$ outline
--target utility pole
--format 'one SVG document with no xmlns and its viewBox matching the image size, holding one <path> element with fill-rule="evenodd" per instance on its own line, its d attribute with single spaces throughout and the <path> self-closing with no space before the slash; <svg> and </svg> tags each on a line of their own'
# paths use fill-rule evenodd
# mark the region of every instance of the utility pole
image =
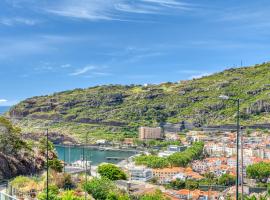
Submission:
<svg viewBox="0 0 270 200">
<path fill-rule="evenodd" d="M 64 173 L 65 173 L 66 159 L 66 146 L 64 144 Z"/>
<path fill-rule="evenodd" d="M 46 174 L 47 182 L 46 180 L 47 194 L 47 200 L 49 199 L 49 148 L 48 150 L 49 146 L 49 136 L 48 138 L 49 132 L 48 127 L 46 130 L 46 144 L 47 142 L 46 147 L 47 145 L 46 152 L 46 161 L 47 165 L 46 169 L 47 175 Z"/>
<path fill-rule="evenodd" d="M 236 165 L 237 169 L 236 168 L 237 173 L 236 182 L 236 200 L 238 200 L 239 196 L 239 142 L 240 126 L 240 99 L 238 99 L 236 100 L 237 104 L 237 139 L 236 137 L 237 141 L 236 140 L 237 144 L 237 161 Z"/>
<path fill-rule="evenodd" d="M 87 151 L 88 137 L 88 133 L 86 133 L 85 142 L 84 148 L 87 148 L 85 149 L 84 150 L 84 155 L 85 169 L 85 185 L 87 182 L 87 164 L 88 166 L 87 161 L 88 163 L 87 155 Z M 85 190 L 85 200 L 87 199 L 87 193 Z"/>
<path fill-rule="evenodd" d="M 237 104 L 237 124 L 236 122 L 237 127 L 236 142 L 236 157 L 237 155 L 236 162 L 236 200 L 238 200 L 239 196 L 239 144 L 240 128 L 240 99 L 238 98 L 232 98 L 228 96 L 222 95 L 218 97 L 224 100 L 230 100 Z"/>
<path fill-rule="evenodd" d="M 241 200 L 245 199 L 243 197 L 244 190 L 243 186 L 244 182 L 243 171 L 243 166 L 244 168 L 243 163 L 243 150 L 244 146 L 243 137 L 243 130 L 241 133 Z M 241 59 L 241 68 L 243 64 L 242 60 Z"/>
<path fill-rule="evenodd" d="M 243 135 L 243 131 L 241 131 L 241 200 L 245 199 L 243 197 L 244 191 L 244 187 L 243 189 L 244 185 L 244 172 L 243 174 L 244 168 L 244 162 L 243 158 L 244 160 L 243 152 L 244 144 Z"/>
</svg>

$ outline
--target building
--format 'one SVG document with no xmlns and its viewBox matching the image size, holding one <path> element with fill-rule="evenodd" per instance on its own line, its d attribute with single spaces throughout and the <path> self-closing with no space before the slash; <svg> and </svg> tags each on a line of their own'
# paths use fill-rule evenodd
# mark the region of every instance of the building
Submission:
<svg viewBox="0 0 270 200">
<path fill-rule="evenodd" d="M 153 176 L 157 178 L 159 183 L 163 184 L 172 181 L 175 176 L 180 173 L 183 173 L 185 169 L 180 167 L 173 167 L 171 168 L 155 169 L 153 169 Z"/>
<path fill-rule="evenodd" d="M 167 149 L 168 151 L 173 152 L 181 152 L 187 149 L 187 147 L 185 146 L 171 145 L 169 145 Z"/>
<path fill-rule="evenodd" d="M 185 200 L 189 199 L 200 200 L 211 200 L 218 199 L 219 195 L 219 193 L 215 191 L 202 191 L 197 189 L 195 190 L 182 189 L 177 191 L 173 190 L 167 191 L 166 196 L 170 198 L 171 199 L 181 199 Z"/>
<path fill-rule="evenodd" d="M 171 133 L 165 132 L 164 136 L 165 134 L 165 140 L 171 141 L 180 140 L 180 138 L 178 134 L 176 133 Z"/>
<path fill-rule="evenodd" d="M 174 167 L 170 167 L 172 168 L 154 169 L 153 170 L 153 176 L 157 178 L 159 183 L 162 184 L 164 184 L 172 181 L 173 180 L 177 179 L 177 178 L 185 180 L 186 179 L 190 179 L 199 180 L 203 178 L 202 176 L 195 172 L 190 168 Z"/>
<path fill-rule="evenodd" d="M 192 169 L 196 172 L 200 172 L 199 173 L 203 174 L 207 172 L 209 168 L 206 162 L 205 161 L 197 160 L 195 161 L 193 161 L 191 167 L 192 165 Z"/>
<path fill-rule="evenodd" d="M 129 146 L 133 146 L 134 144 L 134 139 L 132 138 L 124 138 L 123 142 L 121 143 L 124 145 Z"/>
<path fill-rule="evenodd" d="M 154 127 L 156 128 L 150 127 L 140 127 L 139 130 L 139 139 L 144 140 L 157 139 L 161 139 L 163 138 L 162 129 L 159 127 Z"/>
<path fill-rule="evenodd" d="M 152 170 L 148 168 L 142 167 L 136 167 L 129 169 L 131 180 L 144 181 L 144 182 L 150 180 L 153 176 Z"/>
</svg>

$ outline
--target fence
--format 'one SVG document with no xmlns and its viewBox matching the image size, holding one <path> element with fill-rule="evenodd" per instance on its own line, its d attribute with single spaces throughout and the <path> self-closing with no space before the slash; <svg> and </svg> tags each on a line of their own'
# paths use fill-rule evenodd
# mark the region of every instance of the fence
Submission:
<svg viewBox="0 0 270 200">
<path fill-rule="evenodd" d="M 0 200 L 17 200 L 17 198 L 15 197 L 13 197 L 9 195 L 4 193 L 5 192 L 0 192 Z"/>
</svg>

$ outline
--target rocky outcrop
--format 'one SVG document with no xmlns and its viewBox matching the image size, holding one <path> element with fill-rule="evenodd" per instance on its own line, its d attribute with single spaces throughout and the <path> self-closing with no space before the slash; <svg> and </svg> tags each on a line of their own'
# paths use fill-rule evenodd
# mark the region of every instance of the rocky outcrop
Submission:
<svg viewBox="0 0 270 200">
<path fill-rule="evenodd" d="M 33 157 L 29 156 L 18 156 L 18 155 L 15 157 L 11 155 L 7 155 L 1 152 L 0 153 L 0 180 L 3 179 L 7 179 L 20 175 L 35 173 L 41 170 L 44 165 L 44 157 L 43 159 L 39 159 L 39 161 L 35 162 L 35 160 Z"/>
<path fill-rule="evenodd" d="M 246 114 L 259 114 L 265 112 L 269 113 L 270 111 L 270 102 L 266 100 L 259 100 L 257 101 L 250 106 L 251 107 L 246 108 Z"/>
<path fill-rule="evenodd" d="M 55 144 L 59 144 L 70 143 L 74 144 L 78 143 L 78 141 L 71 137 L 67 135 L 56 132 L 49 132 L 49 141 L 50 141 Z M 37 132 L 33 133 L 25 133 L 22 135 L 23 139 L 28 140 L 38 141 L 41 138 L 45 136 L 45 133 Z"/>
</svg>

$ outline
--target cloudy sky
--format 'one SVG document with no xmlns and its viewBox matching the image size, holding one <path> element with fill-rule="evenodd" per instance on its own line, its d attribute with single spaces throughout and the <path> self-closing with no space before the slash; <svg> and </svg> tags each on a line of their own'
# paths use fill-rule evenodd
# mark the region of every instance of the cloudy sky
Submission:
<svg viewBox="0 0 270 200">
<path fill-rule="evenodd" d="M 250 65 L 270 60 L 270 2 L 266 0 L 245 0 L 239 1 L 229 0 L 223 1 L 203 0 L 85 0 L 0 0 L 0 105 L 11 105 L 25 98 L 75 88 L 83 88 L 96 85 L 111 84 L 134 84 L 155 83 L 195 78 L 225 69 L 229 67 L 239 67 L 242 59 L 244 65 Z"/>
</svg>

